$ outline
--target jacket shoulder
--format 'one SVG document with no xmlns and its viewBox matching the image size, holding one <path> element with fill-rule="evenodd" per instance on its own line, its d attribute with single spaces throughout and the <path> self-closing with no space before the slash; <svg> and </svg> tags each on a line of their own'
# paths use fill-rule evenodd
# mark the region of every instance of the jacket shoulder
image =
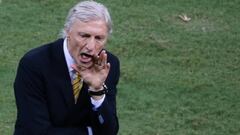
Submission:
<svg viewBox="0 0 240 135">
<path fill-rule="evenodd" d="M 48 43 L 32 49 L 27 52 L 23 57 L 23 58 L 27 57 L 28 59 L 28 57 L 33 58 L 39 57 L 46 53 L 48 53 L 49 50 L 50 52 L 50 48 L 55 45 L 63 44 L 63 39 L 59 39 L 53 42 L 49 43 Z"/>
<path fill-rule="evenodd" d="M 107 53 L 108 58 L 108 62 L 113 63 L 111 62 L 118 63 L 119 63 L 119 58 L 115 55 L 108 51 L 106 51 Z"/>
<path fill-rule="evenodd" d="M 59 39 L 53 42 L 49 43 L 48 43 L 32 49 L 27 52 L 21 59 L 20 62 L 30 61 L 35 62 L 40 62 L 39 64 L 45 60 L 47 60 L 47 59 L 51 53 L 54 48 L 58 48 L 56 46 L 60 45 L 58 44 L 63 44 L 63 39 Z"/>
<path fill-rule="evenodd" d="M 118 57 L 111 53 L 112 52 L 107 51 L 107 57 L 108 61 L 110 64 L 110 70 L 109 75 L 107 79 L 107 81 L 111 82 L 111 81 L 115 82 L 112 84 L 115 84 L 115 86 L 117 85 L 119 80 L 120 74 L 120 63 Z"/>
</svg>

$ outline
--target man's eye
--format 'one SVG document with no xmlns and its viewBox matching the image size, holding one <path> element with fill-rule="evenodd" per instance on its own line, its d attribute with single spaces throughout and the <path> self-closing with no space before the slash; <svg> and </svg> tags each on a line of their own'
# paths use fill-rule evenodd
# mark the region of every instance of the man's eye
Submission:
<svg viewBox="0 0 240 135">
<path fill-rule="evenodd" d="M 80 35 L 84 38 L 86 38 L 91 37 L 89 35 L 85 34 L 86 35 Z"/>
<path fill-rule="evenodd" d="M 91 36 L 88 34 L 83 34 L 81 33 L 79 35 L 83 38 L 87 38 Z"/>
<path fill-rule="evenodd" d="M 104 39 L 104 38 L 100 36 L 97 36 L 94 38 L 100 41 Z"/>
</svg>

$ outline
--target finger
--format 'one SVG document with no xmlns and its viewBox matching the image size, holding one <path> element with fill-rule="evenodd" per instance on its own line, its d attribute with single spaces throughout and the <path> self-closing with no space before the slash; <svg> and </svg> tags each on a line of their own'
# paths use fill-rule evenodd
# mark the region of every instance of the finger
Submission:
<svg viewBox="0 0 240 135">
<path fill-rule="evenodd" d="M 107 55 L 106 51 L 103 55 L 102 65 L 106 66 L 107 64 Z"/>
<path fill-rule="evenodd" d="M 105 52 L 104 50 L 100 52 L 98 56 L 95 56 L 95 64 L 99 65 L 103 65 L 103 61 Z"/>
<path fill-rule="evenodd" d="M 75 64 L 72 64 L 71 67 L 78 72 L 80 72 L 80 71 L 79 67 Z"/>
<path fill-rule="evenodd" d="M 94 64 L 98 64 L 99 55 L 98 57 L 98 55 L 94 55 L 93 58 L 93 60 Z"/>
<path fill-rule="evenodd" d="M 98 71 L 103 70 L 107 68 L 108 68 L 107 63 L 104 63 L 102 60 L 101 64 L 96 64 L 95 66 Z"/>
<path fill-rule="evenodd" d="M 103 65 L 104 56 L 106 52 L 105 51 L 104 49 L 100 54 L 99 57 L 99 64 L 102 65 Z"/>
<path fill-rule="evenodd" d="M 110 70 L 110 63 L 107 63 L 105 67 L 106 74 L 107 76 Z"/>
<path fill-rule="evenodd" d="M 87 67 L 82 65 L 78 65 L 77 67 L 79 71 L 84 71 L 85 70 L 89 68 Z M 79 72 L 79 73 L 80 73 L 81 72 Z"/>
<path fill-rule="evenodd" d="M 81 74 L 81 71 L 86 70 L 88 68 L 80 65 L 72 64 L 71 67 L 75 70 Z"/>
<path fill-rule="evenodd" d="M 105 50 L 103 50 L 100 55 L 99 58 L 100 62 L 101 60 L 101 65 L 107 64 L 106 63 L 107 54 Z"/>
<path fill-rule="evenodd" d="M 107 63 L 106 65 L 106 69 L 108 69 L 109 71 L 110 67 L 110 63 Z"/>
</svg>

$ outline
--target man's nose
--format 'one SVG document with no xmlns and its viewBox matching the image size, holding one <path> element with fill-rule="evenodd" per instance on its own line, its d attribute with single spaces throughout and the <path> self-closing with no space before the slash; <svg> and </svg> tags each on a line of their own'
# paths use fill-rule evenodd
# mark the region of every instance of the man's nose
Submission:
<svg viewBox="0 0 240 135">
<path fill-rule="evenodd" d="M 89 38 L 87 41 L 87 42 L 86 46 L 89 51 L 90 51 L 94 50 L 96 43 L 94 38 Z"/>
</svg>

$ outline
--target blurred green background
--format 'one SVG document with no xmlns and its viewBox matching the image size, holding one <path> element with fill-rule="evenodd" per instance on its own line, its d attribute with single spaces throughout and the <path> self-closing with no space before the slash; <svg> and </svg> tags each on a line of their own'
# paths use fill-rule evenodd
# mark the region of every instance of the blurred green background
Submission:
<svg viewBox="0 0 240 135">
<path fill-rule="evenodd" d="M 240 7 L 240 0 L 98 0 L 106 5 L 110 10 L 114 25 L 114 31 L 108 43 L 107 48 L 121 59 L 121 79 L 118 88 L 117 106 L 120 125 L 119 135 L 240 135 L 240 19 L 239 15 Z M 69 9 L 79 1 L 76 0 L 0 0 L 0 135 L 11 135 L 14 129 L 14 125 L 16 118 L 16 108 L 12 85 L 15 78 L 17 65 L 20 58 L 30 49 L 52 41 L 56 40 L 60 31 L 62 28 Z M 184 13 L 192 19 L 188 22 L 182 21 L 178 16 Z"/>
</svg>

